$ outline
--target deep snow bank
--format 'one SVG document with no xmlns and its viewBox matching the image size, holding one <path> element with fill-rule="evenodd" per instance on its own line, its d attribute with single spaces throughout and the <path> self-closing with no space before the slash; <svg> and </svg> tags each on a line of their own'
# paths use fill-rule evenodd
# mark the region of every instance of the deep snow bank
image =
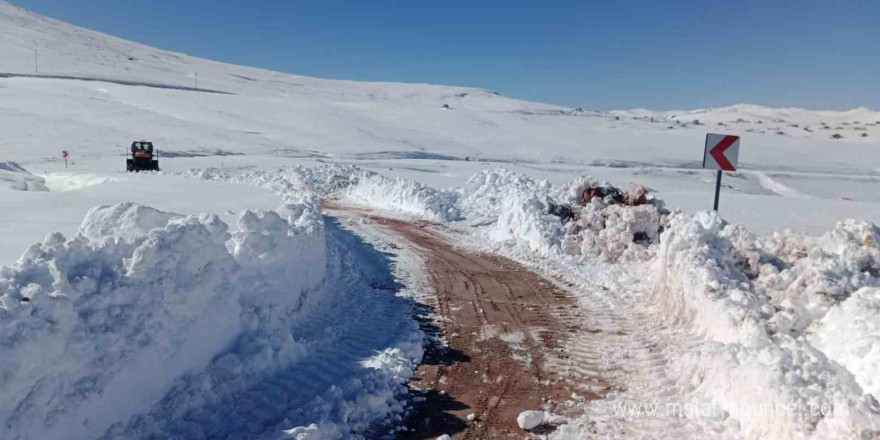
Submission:
<svg viewBox="0 0 880 440">
<path fill-rule="evenodd" d="M 161 229 L 155 229 L 133 241 L 113 240 L 95 244 L 82 235 L 67 241 L 61 234 L 52 234 L 42 243 L 31 247 L 13 267 L 0 268 L 0 302 L 2 309 L 0 406 L 4 430 L 10 438 L 88 438 L 129 414 L 144 411 L 168 390 L 177 376 L 207 364 L 213 355 L 232 342 L 239 332 L 240 306 L 237 293 L 240 273 L 232 256 L 225 249 L 228 231 L 214 216 L 175 219 Z"/>
<path fill-rule="evenodd" d="M 871 256 L 876 255 L 876 242 L 871 240 L 852 240 L 852 234 L 840 233 L 851 229 L 855 222 L 846 222 L 824 239 L 838 254 L 829 255 L 816 248 L 789 261 L 777 251 L 793 245 L 791 235 L 764 241 L 739 226 L 726 224 L 715 214 L 705 212 L 692 216 L 678 214 L 671 216 L 669 228 L 664 232 L 658 258 L 654 264 L 656 288 L 654 298 L 658 316 L 675 324 L 693 327 L 719 343 L 705 345 L 676 359 L 670 367 L 682 388 L 700 396 L 740 421 L 743 433 L 776 438 L 857 438 L 880 428 L 880 405 L 859 384 L 853 373 L 862 376 L 862 385 L 871 384 L 862 359 L 854 359 L 853 353 L 870 354 L 872 342 L 878 340 L 877 327 L 864 322 L 867 316 L 879 317 L 869 294 L 845 301 L 819 330 L 816 338 L 830 337 L 860 342 L 822 353 L 823 344 L 812 345 L 806 334 L 814 332 L 817 321 L 830 307 L 813 296 L 843 300 L 849 296 L 847 287 L 871 284 Z M 827 333 L 841 325 L 855 331 L 846 335 Z M 840 319 L 841 306 L 851 311 L 846 320 Z M 769 405 L 777 410 L 756 411 Z M 870 229 L 863 222 L 858 229 Z M 781 238 L 788 246 L 780 245 Z"/>
<path fill-rule="evenodd" d="M 300 213 L 284 221 L 274 212 L 243 213 L 240 231 L 230 235 L 228 227 L 213 215 L 181 217 L 129 203 L 90 210 L 80 229 L 81 233 L 69 240 L 58 234 L 50 234 L 43 243 L 31 246 L 14 266 L 0 268 L 0 405 L 5 435 L 14 438 L 90 438 L 132 415 L 148 411 L 184 373 L 203 368 L 244 334 L 271 333 L 295 316 L 306 292 L 319 288 L 324 276 L 323 230 L 312 204 L 304 208 L 286 205 L 283 211 Z M 266 274 L 274 272 L 282 259 L 299 270 L 285 270 L 268 283 Z M 263 368 L 259 362 L 242 363 L 255 372 Z"/>
<path fill-rule="evenodd" d="M 852 294 L 849 299 L 831 308 L 822 321 L 811 340 L 815 346 L 824 352 L 827 356 L 843 365 L 853 373 L 865 392 L 872 393 L 875 398 L 880 399 L 880 378 L 877 371 L 880 366 L 880 288 L 862 288 Z"/>
</svg>

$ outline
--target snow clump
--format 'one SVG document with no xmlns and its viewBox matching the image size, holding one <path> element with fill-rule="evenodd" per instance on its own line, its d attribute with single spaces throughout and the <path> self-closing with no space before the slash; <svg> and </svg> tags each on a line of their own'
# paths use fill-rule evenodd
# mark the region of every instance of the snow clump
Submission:
<svg viewBox="0 0 880 440">
<path fill-rule="evenodd" d="M 544 422 L 545 416 L 545 411 L 528 410 L 520 413 L 517 417 L 517 423 L 520 428 L 524 430 L 531 430 L 535 428 Z"/>
</svg>

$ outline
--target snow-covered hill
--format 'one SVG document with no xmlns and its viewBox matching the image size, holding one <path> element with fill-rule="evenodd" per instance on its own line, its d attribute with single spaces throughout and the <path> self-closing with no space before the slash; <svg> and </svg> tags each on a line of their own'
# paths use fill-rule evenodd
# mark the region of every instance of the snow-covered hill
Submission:
<svg viewBox="0 0 880 440">
<path fill-rule="evenodd" d="M 515 257 L 572 285 L 585 318 L 610 327 L 572 346 L 601 352 L 603 371 L 622 379 L 613 399 L 570 407 L 579 419 L 553 434 L 558 438 L 633 438 L 632 431 L 660 438 L 675 438 L 677 430 L 726 438 L 865 438 L 879 432 L 876 371 L 880 352 L 877 287 L 880 204 L 880 113 L 864 108 L 843 112 L 779 109 L 747 105 L 685 111 L 592 111 L 517 100 L 477 88 L 326 80 L 226 64 L 155 49 L 36 15 L 0 1 L 0 323 L 0 438 L 362 438 L 392 438 L 407 410 L 404 383 L 423 354 L 416 321 L 424 263 L 392 246 L 380 253 L 341 222 L 322 216 L 319 195 L 431 221 L 458 235 L 464 245 Z M 720 216 L 699 211 L 711 206 L 715 173 L 699 169 L 706 132 L 741 134 L 740 172 L 725 174 Z M 662 396 L 681 404 L 707 404 L 724 415 L 680 420 L 617 417 L 611 405 Z M 649 187 L 651 203 L 628 207 L 596 198 L 584 205 L 584 190 L 599 188 L 598 180 Z M 162 173 L 124 173 L 123 155 L 133 139 L 150 139 L 160 148 Z M 835 413 L 778 419 L 736 412 L 767 404 L 799 409 L 831 406 Z M 548 212 L 564 203 L 578 215 L 565 224 Z M 61 158 L 61 150 L 71 151 L 69 169 Z M 785 226 L 797 231 L 770 235 Z"/>
<path fill-rule="evenodd" d="M 7 3 L 0 3 L 0 128 L 4 159 L 24 164 L 56 157 L 61 148 L 73 150 L 80 159 L 116 155 L 134 138 L 149 138 L 165 151 L 188 155 L 215 152 L 301 156 L 348 158 L 477 158 L 536 162 L 693 167 L 701 158 L 702 138 L 706 131 L 732 131 L 743 135 L 742 168 L 877 173 L 877 166 L 860 160 L 880 140 L 880 113 L 861 108 L 845 113 L 743 106 L 685 112 L 592 112 L 512 99 L 484 90 L 433 85 L 325 80 L 215 62 L 149 47 L 39 16 Z M 40 60 L 35 74 L 34 50 Z"/>
</svg>

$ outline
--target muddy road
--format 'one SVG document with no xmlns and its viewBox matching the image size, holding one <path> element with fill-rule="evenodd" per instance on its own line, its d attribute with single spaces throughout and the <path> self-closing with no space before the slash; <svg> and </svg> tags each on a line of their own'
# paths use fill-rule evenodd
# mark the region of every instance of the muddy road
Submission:
<svg viewBox="0 0 880 440">
<path fill-rule="evenodd" d="M 454 439 L 521 439 L 527 434 L 517 426 L 516 419 L 520 411 L 544 409 L 548 404 L 555 413 L 565 414 L 565 408 L 554 408 L 551 403 L 568 400 L 574 391 L 588 399 L 599 398 L 596 393 L 584 390 L 561 377 L 548 367 L 548 361 L 566 359 L 565 342 L 569 334 L 578 332 L 577 319 L 569 319 L 577 308 L 567 293 L 533 272 L 506 258 L 457 248 L 441 235 L 422 224 L 381 217 L 370 213 L 331 205 L 324 208 L 330 211 L 344 209 L 350 215 L 367 218 L 376 227 L 383 228 L 406 240 L 424 257 L 429 280 L 436 294 L 434 308 L 439 324 L 434 331 L 444 334 L 449 346 L 429 346 L 424 360 L 410 384 L 415 396 L 414 414 L 405 422 L 409 431 L 401 432 L 400 439 L 434 439 L 446 433 Z M 538 429 L 545 432 L 554 428 L 546 425 Z"/>
</svg>

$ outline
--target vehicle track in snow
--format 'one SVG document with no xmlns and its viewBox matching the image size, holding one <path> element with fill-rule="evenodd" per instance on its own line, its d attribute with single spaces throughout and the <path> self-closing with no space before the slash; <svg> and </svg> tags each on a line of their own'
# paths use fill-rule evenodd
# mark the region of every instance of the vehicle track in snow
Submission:
<svg viewBox="0 0 880 440">
<path fill-rule="evenodd" d="M 681 382 L 667 371 L 677 357 L 699 350 L 700 346 L 712 343 L 688 325 L 682 325 L 663 315 L 664 311 L 655 308 L 653 284 L 643 279 L 648 267 L 637 265 L 618 265 L 603 278 L 608 285 L 590 276 L 588 272 L 572 272 L 563 268 L 545 276 L 574 293 L 578 306 L 567 310 L 563 319 L 570 319 L 581 324 L 581 330 L 571 334 L 548 366 L 564 377 L 569 386 L 588 391 L 597 384 L 608 383 L 613 387 L 604 399 L 576 403 L 576 410 L 587 416 L 577 420 L 586 424 L 579 431 L 589 433 L 586 438 L 605 439 L 643 439 L 668 438 L 687 439 L 738 438 L 723 419 L 711 420 L 687 410 L 693 407 L 692 384 Z"/>
</svg>

